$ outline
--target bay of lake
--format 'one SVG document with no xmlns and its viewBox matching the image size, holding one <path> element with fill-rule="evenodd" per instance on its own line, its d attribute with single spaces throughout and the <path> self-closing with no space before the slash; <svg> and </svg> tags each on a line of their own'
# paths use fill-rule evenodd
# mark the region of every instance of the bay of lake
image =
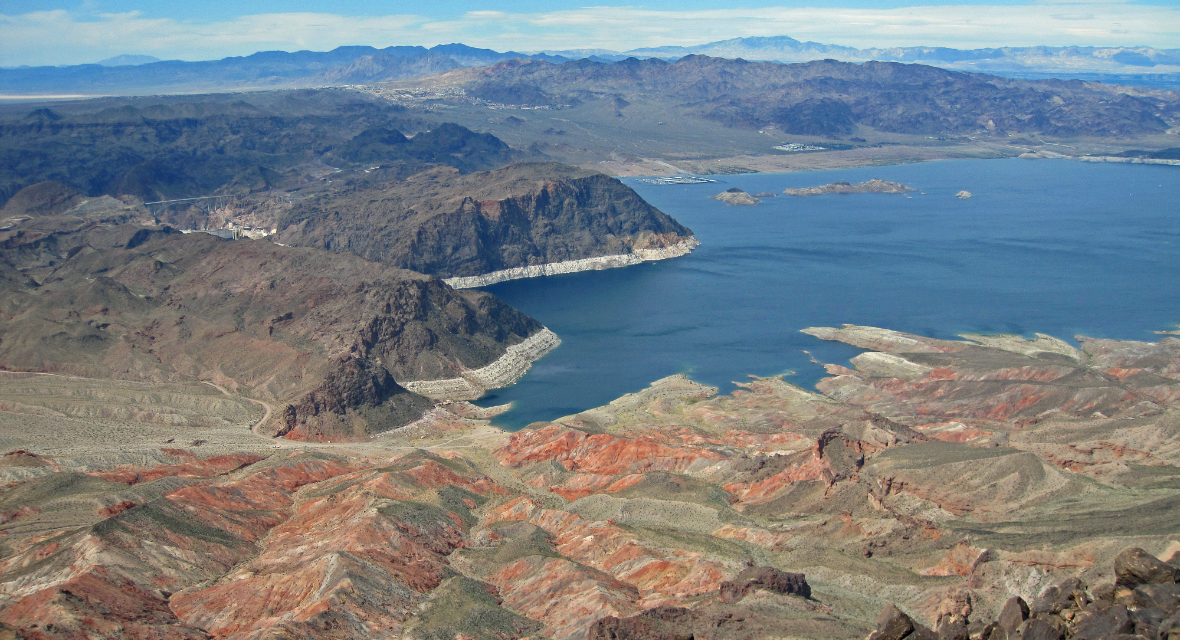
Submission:
<svg viewBox="0 0 1180 640">
<path fill-rule="evenodd" d="M 712 176 L 719 182 L 693 185 L 654 185 L 622 179 L 649 202 L 691 229 L 702 244 L 688 256 L 623 268 L 512 281 L 485 288 L 556 332 L 564 342 L 541 360 L 515 385 L 490 392 L 476 403 L 485 406 L 513 402 L 514 408 L 493 423 L 512 430 L 598 406 L 676 372 L 729 392 L 748 377 L 786 374 L 786 380 L 809 389 L 826 374 L 804 350 L 822 362 L 845 364 L 861 350 L 799 333 L 808 326 L 868 325 L 950 340 L 962 333 L 1048 334 L 1071 341 L 1075 335 L 1151 341 L 1180 324 L 1180 167 L 1011 159 L 946 161 L 829 171 Z M 783 189 L 873 178 L 900 182 L 917 190 L 907 195 L 859 194 L 798 197 L 782 195 Z M 780 194 L 755 206 L 731 206 L 708 197 L 731 187 Z M 965 201 L 954 196 L 962 189 L 974 195 Z"/>
</svg>

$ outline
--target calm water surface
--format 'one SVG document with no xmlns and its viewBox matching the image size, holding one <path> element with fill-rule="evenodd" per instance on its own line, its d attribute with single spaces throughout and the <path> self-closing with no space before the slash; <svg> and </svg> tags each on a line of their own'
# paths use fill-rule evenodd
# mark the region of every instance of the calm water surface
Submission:
<svg viewBox="0 0 1180 640">
<path fill-rule="evenodd" d="M 718 184 L 660 186 L 624 179 L 648 201 L 692 229 L 702 245 L 689 256 L 625 268 L 514 281 L 490 286 L 487 290 L 550 327 L 564 343 L 540 361 L 516 385 L 490 393 L 477 404 L 515 403 L 496 423 L 510 429 L 595 407 L 677 372 L 727 392 L 750 375 L 788 374 L 786 380 L 809 388 L 825 374 L 804 351 L 824 362 L 845 363 L 860 350 L 798 333 L 807 326 L 871 325 L 940 338 L 953 338 L 960 333 L 1045 333 L 1070 340 L 1077 335 L 1153 341 L 1180 321 L 1180 167 L 1079 163 L 1070 160 L 950 160 L 946 161 L 860 169 L 716 177 Z M 874 178 L 897 181 L 919 190 L 909 197 L 885 194 L 828 195 L 804 198 L 781 195 L 782 189 Z M 780 193 L 755 207 L 733 207 L 707 197 L 734 186 L 753 192 Z M 953 197 L 960 189 L 974 193 L 967 201 Z"/>
</svg>

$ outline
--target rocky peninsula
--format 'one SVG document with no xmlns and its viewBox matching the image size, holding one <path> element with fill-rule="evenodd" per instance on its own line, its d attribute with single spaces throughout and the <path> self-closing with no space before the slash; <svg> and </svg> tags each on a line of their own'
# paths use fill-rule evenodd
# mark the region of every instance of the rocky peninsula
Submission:
<svg viewBox="0 0 1180 640">
<path fill-rule="evenodd" d="M 695 246 L 691 231 L 648 203 L 620 181 L 600 173 L 553 163 L 522 163 L 495 170 L 464 175 L 451 168 L 439 168 L 414 175 L 403 181 L 359 185 L 299 202 L 276 223 L 278 242 L 294 246 L 309 246 L 362 257 L 446 279 L 491 276 L 482 283 L 544 274 L 544 266 L 575 262 L 574 267 L 556 267 L 555 273 L 605 267 L 601 260 L 583 264 L 586 259 L 608 258 L 606 266 L 622 266 L 614 256 L 628 256 L 628 263 L 681 255 Z"/>
<path fill-rule="evenodd" d="M 872 193 L 902 194 L 915 190 L 899 183 L 877 179 L 873 179 L 855 185 L 848 182 L 838 182 L 820 186 L 803 188 L 789 188 L 783 191 L 786 195 L 801 196 L 811 196 L 831 194 Z"/>
</svg>

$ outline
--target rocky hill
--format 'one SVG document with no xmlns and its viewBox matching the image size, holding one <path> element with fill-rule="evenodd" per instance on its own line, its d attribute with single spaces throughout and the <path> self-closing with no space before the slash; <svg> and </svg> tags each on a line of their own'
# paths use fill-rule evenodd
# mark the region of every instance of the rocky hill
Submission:
<svg viewBox="0 0 1180 640">
<path fill-rule="evenodd" d="M 132 638 L 372 637 L 605 639 L 646 638 L 847 638 L 1158 638 L 1174 627 L 1177 567 L 1163 563 L 1179 548 L 1180 340 L 1170 336 L 1152 343 L 1084 339 L 1080 348 L 1049 337 L 969 336 L 960 341 L 936 340 L 868 327 L 808 329 L 810 334 L 866 348 L 849 368 L 832 364 L 818 394 L 773 378 L 753 379 L 729 397 L 678 375 L 592 410 L 498 437 L 460 405 L 436 409 L 409 432 L 350 448 L 287 450 L 210 456 L 168 447 L 150 460 L 82 470 L 27 449 L 0 458 L 0 473 L 18 481 L 0 490 L 0 622 L 37 640 L 103 633 Z"/>
<path fill-rule="evenodd" d="M 358 258 L 309 248 L 282 247 L 266 241 L 225 241 L 204 233 L 182 234 L 167 226 L 151 226 L 146 211 L 111 200 L 122 207 L 87 212 L 85 203 L 66 212 L 15 220 L 1 233 L 0 360 L 7 369 L 60 372 L 83 376 L 155 381 L 207 380 L 277 406 L 268 429 L 293 438 L 363 438 L 417 419 L 432 403 L 400 386 L 414 381 L 450 379 L 491 364 L 515 345 L 544 330 L 538 323 L 481 292 L 455 292 L 437 279 Z M 35 188 L 55 197 L 61 189 Z"/>
<path fill-rule="evenodd" d="M 397 167 L 400 176 L 438 165 L 455 166 L 466 172 L 490 169 L 527 157 L 492 136 L 410 115 L 406 110 L 354 91 L 317 90 L 131 99 L 106 99 L 0 112 L 0 204 L 24 187 L 53 179 L 83 193 L 155 201 L 225 194 L 240 195 L 271 191 L 298 191 L 325 185 L 338 170 L 360 165 Z"/>
<path fill-rule="evenodd" d="M 462 175 L 452 169 L 440 169 L 415 175 L 404 181 L 375 184 L 363 183 L 299 202 L 275 221 L 279 243 L 352 253 L 399 267 L 448 278 L 483 275 L 507 270 L 604 257 L 642 255 L 664 251 L 685 253 L 694 242 L 691 231 L 649 204 L 618 180 L 596 172 L 550 163 L 516 164 L 493 171 Z"/>
</svg>

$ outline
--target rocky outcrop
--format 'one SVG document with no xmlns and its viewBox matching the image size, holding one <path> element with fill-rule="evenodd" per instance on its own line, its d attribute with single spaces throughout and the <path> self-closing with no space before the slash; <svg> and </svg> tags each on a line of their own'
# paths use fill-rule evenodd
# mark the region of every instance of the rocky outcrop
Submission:
<svg viewBox="0 0 1180 640">
<path fill-rule="evenodd" d="M 763 589 L 786 595 L 796 595 L 806 598 L 811 597 L 811 590 L 806 581 L 804 574 L 781 571 L 772 567 L 750 567 L 742 571 L 733 580 L 721 582 L 719 592 L 720 600 L 725 603 L 732 604 L 739 602 L 748 594 L 758 589 Z"/>
<path fill-rule="evenodd" d="M 878 179 L 872 179 L 855 185 L 848 182 L 838 182 L 815 187 L 799 188 L 789 188 L 783 191 L 786 195 L 801 196 L 811 196 L 831 194 L 873 193 L 902 194 L 915 190 L 902 184 Z"/>
<path fill-rule="evenodd" d="M 1082 580 L 1071 578 L 1047 589 L 1029 605 L 1020 597 L 1009 598 L 1000 609 L 997 619 L 984 625 L 978 635 L 970 634 L 983 640 L 1097 640 L 1109 638 L 1172 638 L 1180 631 L 1180 586 L 1176 581 L 1180 568 L 1162 562 L 1141 549 L 1129 548 L 1115 558 L 1116 583 L 1088 587 Z M 924 627 L 893 605 L 888 605 L 878 618 L 876 630 L 868 636 L 869 640 L 967 639 L 972 608 L 961 597 L 940 617 L 936 632 Z"/>
<path fill-rule="evenodd" d="M 727 190 L 721 193 L 710 197 L 732 205 L 741 205 L 752 206 L 760 203 L 759 199 L 736 187 Z"/>
<path fill-rule="evenodd" d="M 638 615 L 623 619 L 611 616 L 600 619 L 592 625 L 587 635 L 587 640 L 691 640 L 694 636 L 695 617 L 689 609 L 672 606 L 662 606 L 645 611 Z"/>
<path fill-rule="evenodd" d="M 359 358 L 350 353 L 334 359 L 329 366 L 329 372 L 320 386 L 304 395 L 295 403 L 287 405 L 283 412 L 275 435 L 294 440 L 365 440 L 371 434 L 406 425 L 418 418 L 433 405 L 430 401 L 409 391 L 396 383 L 387 369 L 375 360 Z M 368 415 L 362 418 L 357 411 L 365 411 Z"/>
<path fill-rule="evenodd" d="M 423 172 L 404 181 L 371 186 L 364 184 L 297 203 L 278 223 L 278 242 L 357 254 L 365 258 L 445 278 L 464 278 L 496 274 L 482 283 L 546 274 L 546 265 L 557 265 L 551 273 L 562 273 L 680 255 L 695 246 L 691 231 L 656 209 L 615 178 L 559 164 L 514 164 L 494 171 L 463 175 L 450 168 Z M 599 258 L 596 262 L 567 263 Z"/>
</svg>

